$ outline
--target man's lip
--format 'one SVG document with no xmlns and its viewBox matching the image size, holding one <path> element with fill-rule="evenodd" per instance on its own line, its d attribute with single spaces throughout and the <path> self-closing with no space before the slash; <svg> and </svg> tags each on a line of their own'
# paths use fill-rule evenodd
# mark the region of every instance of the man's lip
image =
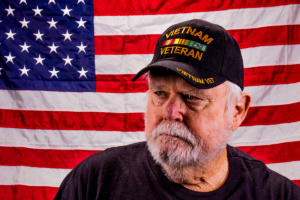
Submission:
<svg viewBox="0 0 300 200">
<path fill-rule="evenodd" d="M 189 144 L 190 145 L 194 146 L 191 142 L 186 139 L 176 135 L 162 134 L 158 135 L 161 136 L 173 137 L 179 139 Z"/>
</svg>

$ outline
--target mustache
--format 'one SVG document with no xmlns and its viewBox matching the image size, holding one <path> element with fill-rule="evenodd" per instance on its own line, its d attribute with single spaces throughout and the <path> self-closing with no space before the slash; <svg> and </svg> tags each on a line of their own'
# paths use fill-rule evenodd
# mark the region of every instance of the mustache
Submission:
<svg viewBox="0 0 300 200">
<path fill-rule="evenodd" d="M 161 122 L 154 130 L 152 136 L 152 140 L 156 140 L 160 136 L 165 135 L 175 137 L 180 139 L 192 146 L 194 146 L 193 147 L 197 145 L 199 138 L 198 139 L 188 126 L 182 123 L 175 122 L 171 123 L 167 122 Z"/>
</svg>

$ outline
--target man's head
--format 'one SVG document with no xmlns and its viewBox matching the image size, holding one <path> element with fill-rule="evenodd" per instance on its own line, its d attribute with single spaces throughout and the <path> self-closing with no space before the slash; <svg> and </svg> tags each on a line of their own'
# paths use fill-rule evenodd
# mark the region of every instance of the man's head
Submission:
<svg viewBox="0 0 300 200">
<path fill-rule="evenodd" d="M 171 26 L 163 33 L 157 43 L 153 60 L 150 64 L 139 72 L 133 79 L 134 81 L 143 74 L 149 71 L 149 96 L 146 117 L 146 137 L 150 152 L 157 162 L 177 169 L 192 166 L 204 165 L 218 155 L 225 149 L 227 140 L 231 132 L 239 126 L 245 117 L 251 101 L 251 96 L 247 94 L 240 94 L 243 89 L 243 64 L 240 50 L 235 40 L 220 26 L 200 20 L 191 20 Z"/>
</svg>

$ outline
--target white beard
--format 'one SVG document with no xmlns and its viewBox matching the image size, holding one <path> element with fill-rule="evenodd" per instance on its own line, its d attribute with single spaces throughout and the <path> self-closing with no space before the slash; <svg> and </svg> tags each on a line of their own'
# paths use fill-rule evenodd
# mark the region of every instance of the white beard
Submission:
<svg viewBox="0 0 300 200">
<path fill-rule="evenodd" d="M 185 183 L 185 173 L 189 170 L 197 168 L 204 169 L 204 166 L 218 156 L 226 146 L 227 140 L 231 131 L 231 126 L 233 122 L 232 118 L 226 118 L 226 123 L 225 127 L 221 127 L 216 123 L 214 127 L 210 127 L 210 132 L 217 137 L 205 140 L 191 131 L 184 123 L 178 122 L 169 122 L 163 121 L 152 131 L 151 136 L 147 141 L 148 148 L 155 161 L 160 165 L 165 164 L 171 169 L 166 174 L 168 178 L 180 183 Z M 159 137 L 162 135 L 169 135 L 177 138 L 169 137 Z"/>
</svg>

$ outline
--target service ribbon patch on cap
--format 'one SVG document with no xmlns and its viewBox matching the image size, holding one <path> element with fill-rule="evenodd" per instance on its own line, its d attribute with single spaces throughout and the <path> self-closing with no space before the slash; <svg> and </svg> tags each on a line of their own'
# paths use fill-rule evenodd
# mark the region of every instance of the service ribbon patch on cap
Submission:
<svg viewBox="0 0 300 200">
<path fill-rule="evenodd" d="M 207 46 L 197 42 L 190 40 L 178 38 L 174 38 L 176 39 L 170 39 L 165 41 L 162 46 L 165 46 L 174 44 L 178 44 L 187 46 L 195 48 L 202 51 L 205 51 Z"/>
</svg>

